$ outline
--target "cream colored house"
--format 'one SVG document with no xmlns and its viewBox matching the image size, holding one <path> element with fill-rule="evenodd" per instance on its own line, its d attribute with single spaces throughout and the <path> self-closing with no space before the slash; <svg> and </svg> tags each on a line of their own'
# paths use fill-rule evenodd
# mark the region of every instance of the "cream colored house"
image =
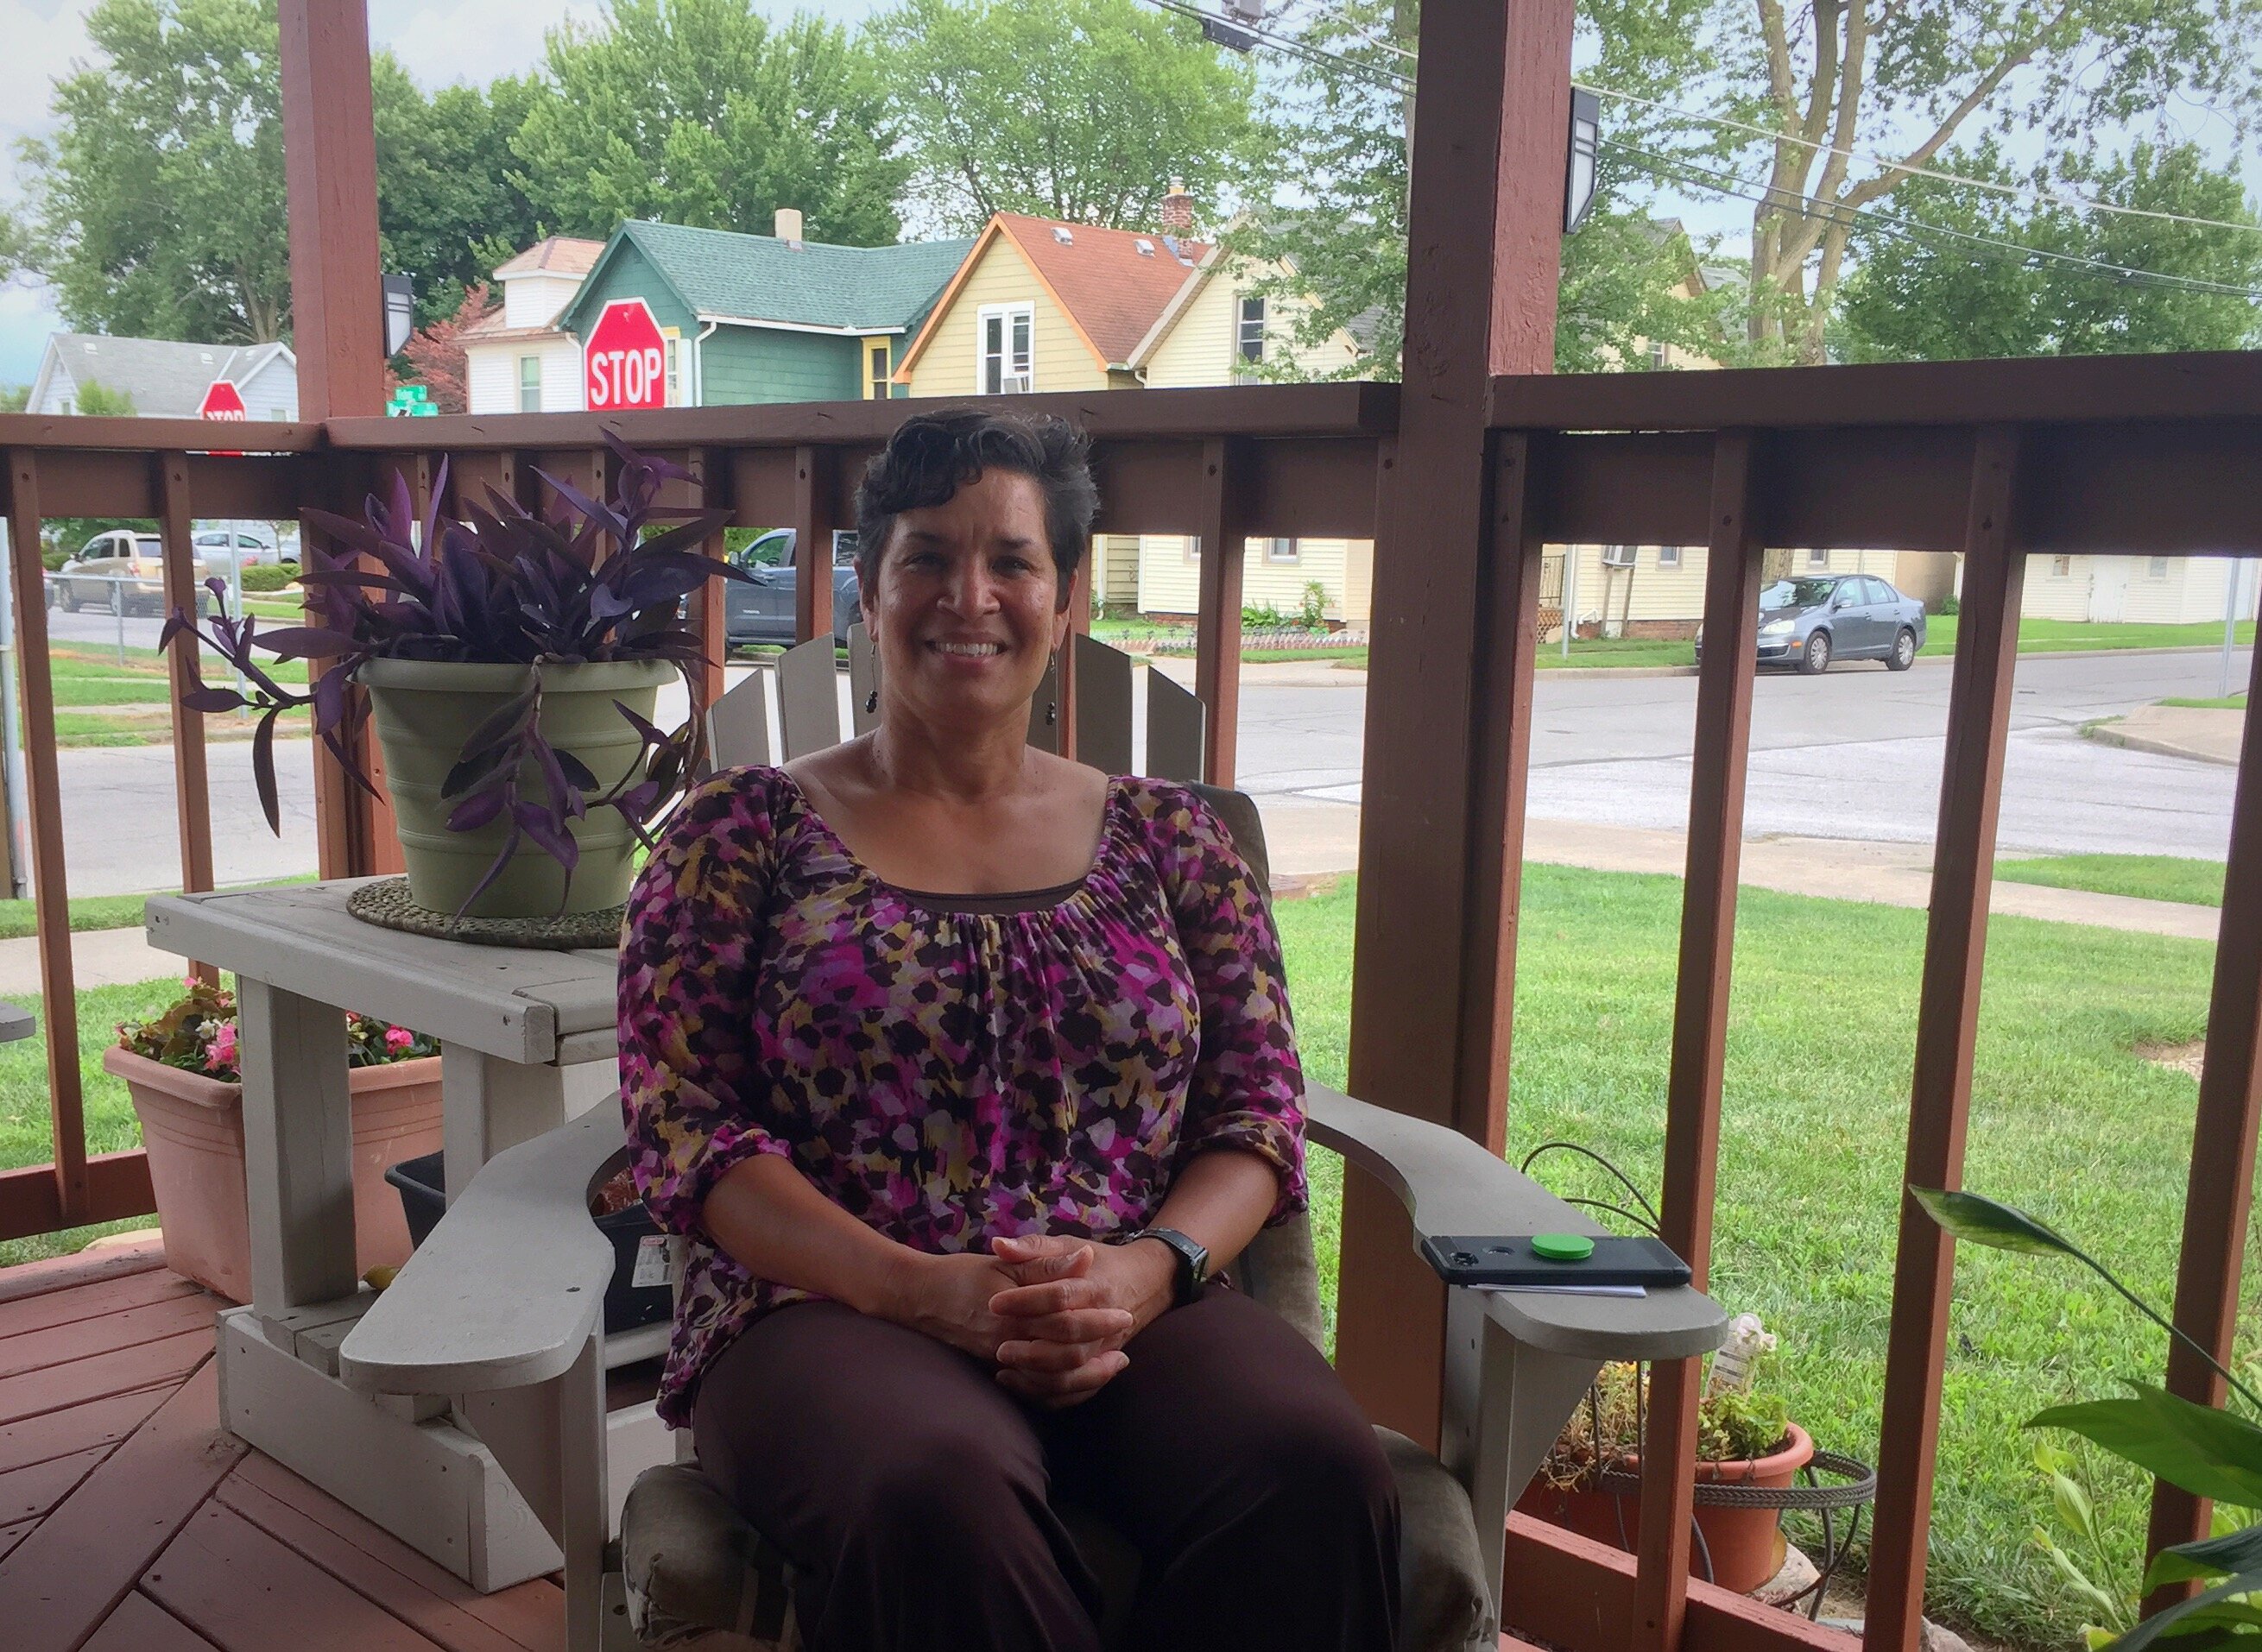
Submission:
<svg viewBox="0 0 2262 1652">
<path fill-rule="evenodd" d="M 460 339 L 465 352 L 468 411 L 473 413 L 583 411 L 582 349 L 578 340 L 558 325 L 558 318 L 577 294 L 606 244 L 602 241 L 552 236 L 508 260 L 493 272 L 503 296 L 501 307 L 465 332 Z"/>
<path fill-rule="evenodd" d="M 2255 615 L 2257 573 L 2230 558 L 2072 555 L 2029 558 L 2021 608 L 2023 616 L 2104 623 L 2195 623 L 2222 621 L 2230 593 L 2225 581 L 2235 571 L 2238 573 L 2237 613 L 2244 619 Z"/>
<path fill-rule="evenodd" d="M 1293 313 L 1281 298 L 1259 291 L 1266 272 L 1215 246 L 1174 233 L 1106 229 L 1001 213 L 990 220 L 905 356 L 896 377 L 915 396 L 941 397 L 1214 385 L 1255 380 L 1291 348 Z M 1367 621 L 1373 553 L 1370 541 L 1250 540 L 1245 549 L 1243 604 L 1297 615 L 1316 583 L 1320 611 L 1332 622 L 1363 628 Z M 1100 535 L 1094 543 L 1094 585 L 1107 607 L 1163 616 L 1191 616 L 1198 610 L 1199 548 L 1183 535 Z M 1358 348 L 1345 334 L 1293 356 L 1300 376 L 1316 376 L 1356 360 Z M 1164 202 L 1164 220 L 1191 224 L 1191 200 L 1177 191 Z"/>
<path fill-rule="evenodd" d="M 1692 637 L 1703 616 L 1708 558 L 1704 546 L 1551 546 L 1544 566 L 1542 637 L 1560 636 L 1560 616 L 1567 608 L 1575 618 L 1581 636 Z M 1953 592 L 1959 570 L 1953 554 L 1848 549 L 1790 551 L 1789 573 L 1858 572 L 1876 574 L 1936 612 L 1940 599 Z"/>
</svg>

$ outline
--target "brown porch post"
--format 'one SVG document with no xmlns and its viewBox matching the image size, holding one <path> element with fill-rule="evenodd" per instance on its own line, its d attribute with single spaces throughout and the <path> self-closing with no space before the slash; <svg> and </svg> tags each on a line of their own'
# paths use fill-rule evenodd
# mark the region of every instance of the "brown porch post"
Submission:
<svg viewBox="0 0 2262 1652">
<path fill-rule="evenodd" d="M 365 0 L 279 0 L 279 59 L 294 332 L 301 420 L 381 413 L 385 399 L 385 363 L 371 70 Z M 380 841 L 391 845 L 366 794 L 353 786 L 319 742 L 313 752 L 321 872 L 328 878 L 377 869 Z M 302 524 L 302 537 L 313 538 L 312 527 Z"/>
<path fill-rule="evenodd" d="M 1488 429 L 1489 376 L 1552 370 L 1559 279 L 1574 0 L 1430 4 L 1420 19 L 1422 118 L 1413 154 L 1402 406 L 1393 485 L 1376 551 L 1350 1072 L 1350 1087 L 1365 1100 L 1452 1124 L 1496 1149 L 1504 1142 L 1508 1024 L 1521 850 L 1516 709 L 1528 702 L 1532 657 L 1528 637 L 1501 634 L 1495 615 L 1529 612 L 1521 582 L 1538 579 L 1538 555 L 1525 553 L 1523 514 L 1496 547 Z M 1378 1183 L 1357 1174 L 1346 1178 L 1336 1364 L 1369 1416 L 1428 1444 L 1437 1441 L 1443 1346 L 1443 1289 L 1414 1256 L 1403 1213 Z"/>
<path fill-rule="evenodd" d="M 2174 1310 L 2176 1324 L 2224 1365 L 2230 1364 L 2238 1314 L 2240 1277 L 2253 1191 L 2258 1124 L 2262 1122 L 2262 956 L 2252 945 L 2219 945 L 2207 1028 L 2207 1059 L 2201 1081 Z M 2242 741 L 2220 930 L 2224 937 L 2262 934 L 2262 718 L 2249 716 Z M 2162 1480 L 2156 1483 L 2146 1547 L 2148 1559 L 2160 1549 L 2208 1536 L 2212 1504 Z M 2223 1381 L 2186 1346 L 2169 1344 L 2166 1387 L 2195 1403 L 2219 1406 L 2224 1398 Z M 2148 1615 L 2190 1595 L 2194 1584 L 2161 1586 L 2144 1603 Z M 2262 648 L 2255 650 L 2250 681 L 2249 705 L 2262 700 Z"/>
</svg>

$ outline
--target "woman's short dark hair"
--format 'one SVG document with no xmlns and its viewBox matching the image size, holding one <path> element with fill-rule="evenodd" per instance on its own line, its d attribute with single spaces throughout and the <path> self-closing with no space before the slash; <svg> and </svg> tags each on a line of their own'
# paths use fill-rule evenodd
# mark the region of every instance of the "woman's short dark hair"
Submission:
<svg viewBox="0 0 2262 1652">
<path fill-rule="evenodd" d="M 1036 483 L 1042 496 L 1048 541 L 1058 572 L 1061 604 L 1065 606 L 1097 507 L 1098 496 L 1088 463 L 1089 438 L 1065 420 L 1051 416 L 1025 416 L 962 408 L 917 414 L 905 420 L 869 464 L 857 491 L 858 573 L 862 589 L 871 590 L 897 519 L 904 511 L 942 504 L 991 468 L 1027 476 Z"/>
</svg>

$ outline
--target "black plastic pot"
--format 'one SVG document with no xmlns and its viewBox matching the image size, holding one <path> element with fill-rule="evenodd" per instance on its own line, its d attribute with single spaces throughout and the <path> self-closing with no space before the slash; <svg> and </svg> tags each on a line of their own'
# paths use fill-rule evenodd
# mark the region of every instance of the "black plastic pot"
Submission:
<svg viewBox="0 0 2262 1652">
<path fill-rule="evenodd" d="M 603 1302 L 606 1334 L 614 1335 L 668 1318 L 672 1311 L 671 1290 L 666 1284 L 638 1288 L 632 1282 L 640 1241 L 660 1232 L 645 1207 L 639 1203 L 592 1221 L 614 1246 L 616 1267 Z M 402 1161 L 385 1169 L 385 1179 L 399 1190 L 413 1246 L 421 1244 L 437 1224 L 445 1210 L 443 1153 L 434 1153 Z"/>
</svg>

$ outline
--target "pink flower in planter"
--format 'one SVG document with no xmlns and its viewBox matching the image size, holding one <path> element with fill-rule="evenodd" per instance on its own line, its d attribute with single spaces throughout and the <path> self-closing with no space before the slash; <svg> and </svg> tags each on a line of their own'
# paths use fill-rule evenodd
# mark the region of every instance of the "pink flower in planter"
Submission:
<svg viewBox="0 0 2262 1652">
<path fill-rule="evenodd" d="M 389 1025 L 385 1034 L 385 1043 L 388 1050 L 397 1055 L 407 1050 L 414 1042 L 415 1036 L 410 1030 L 396 1025 Z"/>
<path fill-rule="evenodd" d="M 232 1024 L 221 1024 L 215 1030 L 205 1063 L 208 1070 L 220 1071 L 234 1065 L 237 1056 L 237 1038 L 235 1026 Z"/>
</svg>

